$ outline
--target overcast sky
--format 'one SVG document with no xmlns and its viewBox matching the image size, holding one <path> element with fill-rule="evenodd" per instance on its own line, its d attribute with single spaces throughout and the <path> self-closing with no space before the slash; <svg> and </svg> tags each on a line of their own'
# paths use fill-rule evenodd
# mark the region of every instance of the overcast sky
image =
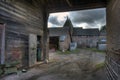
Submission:
<svg viewBox="0 0 120 80">
<path fill-rule="evenodd" d="M 72 22 L 73 26 L 76 27 L 91 28 L 99 28 L 100 30 L 101 26 L 106 25 L 106 9 L 104 8 L 99 8 L 101 9 L 97 9 L 85 10 L 77 11 L 67 12 L 55 13 L 51 13 L 49 17 L 48 23 L 48 27 L 62 27 L 64 23 L 66 21 L 67 15 L 69 17 Z"/>
</svg>

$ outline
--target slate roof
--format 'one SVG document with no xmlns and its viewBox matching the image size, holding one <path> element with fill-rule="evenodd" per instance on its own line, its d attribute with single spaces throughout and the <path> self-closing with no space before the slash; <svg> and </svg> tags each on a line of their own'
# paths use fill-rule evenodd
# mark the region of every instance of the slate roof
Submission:
<svg viewBox="0 0 120 80">
<path fill-rule="evenodd" d="M 99 36 L 99 30 L 97 29 L 87 29 L 77 28 L 73 28 L 73 36 Z"/>
<path fill-rule="evenodd" d="M 87 29 L 77 28 L 73 28 L 73 34 L 71 35 L 76 36 L 99 36 L 99 30 L 97 29 Z M 63 28 L 49 28 L 49 35 L 52 36 L 60 36 L 67 35 L 68 34 L 68 30 Z"/>
<path fill-rule="evenodd" d="M 63 28 L 49 28 L 49 36 L 62 36 L 67 34 L 68 32 L 68 30 Z"/>
<path fill-rule="evenodd" d="M 73 25 L 70 19 L 70 18 L 67 17 L 67 18 L 63 26 L 64 28 L 68 28 L 67 27 L 69 28 L 74 26 Z"/>
<path fill-rule="evenodd" d="M 84 29 L 80 27 L 78 28 L 73 28 L 73 26 L 71 20 L 67 17 L 66 21 L 63 26 L 64 27 L 58 28 L 49 28 L 49 36 L 60 36 L 67 35 L 69 31 L 70 30 L 71 30 L 72 36 L 99 36 L 99 32 L 100 33 L 98 29 Z"/>
<path fill-rule="evenodd" d="M 58 28 L 49 28 L 49 34 L 50 32 L 49 36 L 63 36 L 68 34 L 69 30 L 73 31 L 72 30 L 73 26 L 71 21 L 70 18 L 67 17 L 67 18 L 63 26 L 64 27 Z"/>
</svg>

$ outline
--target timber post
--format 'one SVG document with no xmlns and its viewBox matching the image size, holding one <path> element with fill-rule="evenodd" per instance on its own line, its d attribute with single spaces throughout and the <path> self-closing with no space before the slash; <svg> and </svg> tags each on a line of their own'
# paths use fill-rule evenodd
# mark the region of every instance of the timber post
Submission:
<svg viewBox="0 0 120 80">
<path fill-rule="evenodd" d="M 107 74 L 107 76 L 108 80 L 120 80 L 120 15 L 119 17 L 120 10 L 119 6 L 120 4 L 120 0 L 109 0 L 107 4 L 106 12 L 107 14 L 107 53 L 106 64 L 107 68 L 106 66 Z"/>
<path fill-rule="evenodd" d="M 48 30 L 47 26 L 48 18 L 49 14 L 47 10 L 47 4 L 44 0 L 44 4 L 42 5 L 43 7 L 43 62 L 44 60 L 46 64 L 47 63 L 49 59 L 49 41 Z"/>
</svg>

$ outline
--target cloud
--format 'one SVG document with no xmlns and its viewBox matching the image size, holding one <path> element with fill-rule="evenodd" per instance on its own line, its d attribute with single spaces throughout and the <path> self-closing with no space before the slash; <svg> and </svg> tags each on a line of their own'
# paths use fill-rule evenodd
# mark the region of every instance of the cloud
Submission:
<svg viewBox="0 0 120 80">
<path fill-rule="evenodd" d="M 53 17 L 54 16 L 51 16 L 48 21 L 49 23 L 49 24 L 53 25 L 51 24 L 56 25 L 61 25 L 61 23 L 57 20 L 57 16 Z"/>
<path fill-rule="evenodd" d="M 106 15 L 105 9 L 101 8 L 103 9 L 99 9 L 87 10 L 82 11 L 70 12 L 70 17 L 74 25 L 79 24 L 85 23 L 89 25 L 89 26 L 93 26 L 93 27 L 98 24 L 102 24 L 100 25 L 106 24 L 106 17 L 105 13 Z"/>
<path fill-rule="evenodd" d="M 56 26 L 63 26 L 64 23 L 66 19 L 66 16 L 69 16 L 72 22 L 74 27 L 78 27 L 91 28 L 91 27 L 94 28 L 99 28 L 104 25 L 106 24 L 106 13 L 105 8 L 101 8 L 99 9 L 86 10 L 76 11 L 68 12 L 51 14 L 49 20 L 50 23 L 55 25 Z"/>
<path fill-rule="evenodd" d="M 59 26 L 63 26 L 63 23 L 65 22 L 66 18 L 68 16 L 69 12 L 62 12 L 62 13 L 53 13 L 53 14 L 50 14 L 49 19 L 48 19 L 48 23 L 50 23 L 48 24 L 48 27 L 52 27 L 51 24 L 54 25 L 53 27 L 59 27 Z M 50 25 L 49 25 L 50 24 Z"/>
<path fill-rule="evenodd" d="M 84 22 L 89 23 L 94 23 L 96 21 L 103 19 L 103 18 L 105 15 L 105 10 L 103 9 L 95 9 L 93 10 L 86 10 L 82 11 L 70 12 L 70 16 L 73 22 L 76 23 L 80 23 Z"/>
</svg>

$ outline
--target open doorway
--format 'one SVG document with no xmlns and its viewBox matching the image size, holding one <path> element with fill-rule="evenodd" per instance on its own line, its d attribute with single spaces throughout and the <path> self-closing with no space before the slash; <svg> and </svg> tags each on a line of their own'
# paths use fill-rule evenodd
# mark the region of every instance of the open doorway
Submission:
<svg viewBox="0 0 120 80">
<path fill-rule="evenodd" d="M 41 36 L 37 36 L 37 62 L 41 61 L 41 53 L 42 49 L 41 44 Z"/>
<path fill-rule="evenodd" d="M 59 42 L 60 40 L 58 47 L 59 45 L 59 50 L 54 52 L 50 52 L 50 59 L 59 63 L 59 62 L 64 65 L 60 66 L 62 65 L 57 65 L 62 68 L 60 68 L 61 72 L 66 70 L 65 74 L 69 75 L 69 73 L 66 72 L 71 69 L 76 70 L 71 73 L 76 73 L 72 75 L 70 73 L 71 76 L 79 74 L 87 75 L 85 74 L 84 73 L 84 69 L 83 72 L 81 70 L 85 68 L 87 71 L 91 71 L 91 70 L 95 68 L 95 66 L 99 64 L 99 65 L 104 66 L 105 59 L 106 41 L 106 10 L 105 8 L 101 8 L 97 9 L 85 10 L 78 11 L 66 12 L 56 13 L 50 14 L 50 16 L 48 22 L 49 36 L 50 34 L 49 40 L 50 38 L 50 46 L 51 44 L 51 43 L 55 45 L 55 44 L 59 43 L 58 42 L 54 40 L 56 35 L 59 36 Z M 77 48 L 73 50 L 74 49 L 69 49 L 71 48 L 70 44 L 73 43 L 77 44 Z M 102 75 L 100 80 L 105 80 L 107 79 L 103 79 L 104 75 L 103 75 Z M 95 80 L 98 78 L 93 78 L 91 80 Z M 96 72 L 95 74 L 98 75 L 100 74 Z M 78 80 L 82 79 L 83 80 L 84 80 L 83 78 L 79 78 Z M 101 67 L 100 71 L 100 73 L 102 69 Z M 71 77 L 75 79 L 76 77 L 75 77 Z M 86 79 L 85 80 L 89 80 L 89 79 L 90 78 Z M 53 40 L 54 43 L 52 43 Z M 104 42 L 104 43 L 102 42 L 103 40 Z M 62 49 L 60 49 L 61 46 Z M 72 47 L 74 46 L 73 44 Z M 95 73 L 90 73 L 93 74 Z M 101 73 L 103 74 L 103 72 Z M 89 74 L 88 76 L 90 76 Z M 102 50 L 99 50 L 100 49 Z M 94 68 L 93 67 L 94 65 Z"/>
<path fill-rule="evenodd" d="M 54 50 L 54 51 L 59 49 L 59 37 L 50 37 L 49 40 L 49 48 L 50 50 Z"/>
<path fill-rule="evenodd" d="M 105 50 L 106 48 L 106 33 L 107 35 L 106 28 L 106 9 L 104 8 L 99 8 L 97 9 L 84 10 L 78 11 L 73 11 L 57 13 L 51 13 L 49 17 L 48 24 L 49 31 L 50 33 L 50 37 L 58 36 L 61 37 L 59 36 L 64 36 L 68 35 L 67 40 L 64 44 L 66 45 L 64 45 L 65 47 L 68 43 L 69 45 L 66 50 L 71 50 L 69 49 L 70 47 L 70 43 L 74 42 L 75 43 L 77 44 L 77 48 L 96 48 L 100 50 Z M 63 47 L 63 45 L 58 45 L 59 47 Z M 54 44 L 57 44 L 57 42 L 54 42 Z M 50 38 L 50 42 L 51 42 L 51 38 Z M 70 39 L 71 41 L 69 44 Z"/>
</svg>

